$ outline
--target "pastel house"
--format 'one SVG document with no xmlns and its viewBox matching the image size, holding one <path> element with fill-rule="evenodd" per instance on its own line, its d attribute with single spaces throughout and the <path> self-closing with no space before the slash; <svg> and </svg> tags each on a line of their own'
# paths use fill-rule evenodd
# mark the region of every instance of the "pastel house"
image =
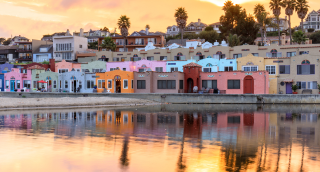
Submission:
<svg viewBox="0 0 320 172">
<path fill-rule="evenodd" d="M 43 85 L 48 92 L 58 92 L 59 85 L 58 80 L 59 82 L 58 78 L 59 74 L 55 72 L 53 72 L 49 69 L 48 69 L 44 72 L 39 73 L 39 76 L 35 79 L 37 80 L 33 80 L 33 90 L 37 89 L 40 86 L 37 83 L 42 80 L 48 82 L 43 84 Z"/>
<path fill-rule="evenodd" d="M 196 63 L 196 60 L 192 59 L 190 60 L 174 61 L 167 61 L 166 68 L 166 72 L 172 72 L 176 71 L 183 72 L 183 66 L 192 62 Z"/>
<path fill-rule="evenodd" d="M 30 92 L 29 91 L 31 87 L 31 81 L 32 79 L 31 74 L 31 70 L 27 70 L 27 73 L 21 73 L 20 69 L 16 68 L 12 68 L 10 72 L 4 74 L 5 86 L 6 91 L 9 91 L 14 92 L 16 89 L 19 93 L 24 87 L 26 92 Z"/>
<path fill-rule="evenodd" d="M 83 93 L 88 93 L 93 92 L 93 88 L 95 84 L 96 76 L 95 78 L 96 74 L 94 73 L 88 73 L 76 71 L 73 68 L 72 71 L 63 73 L 60 73 L 58 77 L 58 85 L 59 91 L 66 92 L 77 92 L 79 91 Z"/>
<path fill-rule="evenodd" d="M 73 69 L 76 69 L 74 70 L 80 72 L 81 70 L 81 65 L 80 63 L 76 63 L 68 62 L 64 60 L 60 61 L 62 62 L 56 63 L 55 64 L 55 72 L 62 73 L 69 72 Z"/>
<path fill-rule="evenodd" d="M 83 72 L 91 72 L 95 73 L 98 72 L 102 72 L 103 70 L 107 71 L 106 70 L 107 65 L 105 61 L 94 61 L 90 62 L 81 64 L 82 73 Z"/>
<path fill-rule="evenodd" d="M 111 71 L 117 69 L 119 69 L 125 71 L 129 71 L 133 72 L 134 71 L 141 72 L 150 71 L 165 72 L 166 70 L 166 62 L 164 61 L 155 61 L 147 60 L 143 59 L 143 60 L 136 61 L 132 62 L 133 61 L 117 62 L 111 62 L 107 63 L 107 71 Z"/>
<path fill-rule="evenodd" d="M 0 73 L 0 91 L 3 92 L 4 90 L 4 73 Z"/>
<path fill-rule="evenodd" d="M 14 65 L 13 64 L 5 63 L 6 64 L 1 64 L 0 67 L 0 73 L 2 73 L 4 71 L 10 72 L 13 67 L 14 69 Z"/>
<path fill-rule="evenodd" d="M 49 60 L 53 58 L 52 56 L 53 52 L 53 45 L 40 45 L 40 47 L 33 52 L 33 62 L 40 62 L 38 63 L 46 61 L 49 62 Z"/>
<path fill-rule="evenodd" d="M 112 93 L 134 93 L 134 73 L 129 71 L 125 71 L 119 70 L 118 69 L 116 70 L 110 71 L 102 73 L 96 73 L 96 77 L 97 89 L 98 92 L 105 92 L 108 90 Z"/>
<path fill-rule="evenodd" d="M 134 68 L 134 62 L 130 61 L 126 61 L 122 62 L 108 62 L 106 68 L 108 69 L 105 71 L 109 72 L 107 71 L 112 71 L 118 69 L 122 70 L 123 71 L 132 71 L 136 70 Z"/>
<path fill-rule="evenodd" d="M 37 90 L 37 88 L 42 88 L 43 85 L 44 87 L 44 83 L 39 83 L 37 82 L 41 80 L 39 80 L 39 76 L 40 74 L 45 72 L 46 70 L 47 69 L 43 67 L 38 65 L 34 65 L 32 66 L 27 68 L 27 70 L 31 70 L 32 84 L 32 92 L 36 92 Z M 45 81 L 44 79 L 43 81 Z"/>
</svg>

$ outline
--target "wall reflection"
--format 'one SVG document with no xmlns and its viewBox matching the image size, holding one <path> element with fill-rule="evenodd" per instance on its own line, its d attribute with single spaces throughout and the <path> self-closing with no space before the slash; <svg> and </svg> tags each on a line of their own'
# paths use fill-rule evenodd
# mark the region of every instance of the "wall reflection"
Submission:
<svg viewBox="0 0 320 172">
<path fill-rule="evenodd" d="M 18 114 L 0 115 L 0 133 L 7 131 L 14 131 L 26 133 L 30 136 L 38 136 L 44 134 L 52 134 L 56 140 L 66 140 L 70 139 L 81 140 L 92 138 L 107 138 L 102 141 L 110 147 L 120 144 L 121 148 L 118 152 L 118 158 L 119 168 L 127 169 L 135 166 L 135 157 L 141 159 L 147 158 L 148 151 L 152 150 L 152 157 L 170 151 L 175 152 L 175 165 L 169 167 L 174 171 L 193 171 L 197 169 L 214 169 L 218 171 L 239 171 L 243 170 L 266 171 L 310 171 L 320 171 L 318 166 L 320 155 L 320 130 L 319 113 L 265 112 L 260 110 L 227 112 L 211 111 L 162 111 L 156 112 L 145 110 L 116 110 L 78 111 L 41 113 L 31 114 Z"/>
</svg>

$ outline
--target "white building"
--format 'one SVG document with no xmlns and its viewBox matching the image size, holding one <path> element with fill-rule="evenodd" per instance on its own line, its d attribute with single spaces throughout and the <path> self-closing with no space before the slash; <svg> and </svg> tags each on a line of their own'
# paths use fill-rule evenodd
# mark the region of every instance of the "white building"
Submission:
<svg viewBox="0 0 320 172">
<path fill-rule="evenodd" d="M 213 31 L 214 29 L 217 33 L 221 33 L 221 32 L 219 28 L 221 25 L 221 23 L 219 22 L 215 23 L 213 23 L 209 25 L 209 26 L 213 27 Z"/>
<path fill-rule="evenodd" d="M 289 25 L 287 17 L 285 15 L 285 18 L 279 18 L 280 22 L 279 20 L 279 27 L 280 31 L 283 31 L 288 29 L 289 27 Z M 266 31 L 269 32 L 278 31 L 277 27 L 267 27 Z M 277 20 L 278 19 L 274 18 L 272 19 L 272 23 L 277 24 Z"/>
<path fill-rule="evenodd" d="M 306 18 L 305 22 L 303 23 L 303 27 L 305 31 L 306 31 L 311 28 L 315 29 L 315 31 L 316 31 L 320 30 L 320 10 L 317 11 L 313 10 L 314 11 L 310 12 Z"/>
<path fill-rule="evenodd" d="M 167 27 L 166 37 L 167 36 L 174 36 L 178 34 L 179 34 L 180 31 L 178 26 L 174 25 L 172 26 Z"/>
<path fill-rule="evenodd" d="M 60 61 L 64 60 L 68 61 L 72 61 L 76 60 L 76 55 L 74 55 L 78 52 L 81 52 L 86 51 L 88 47 L 88 43 L 87 38 L 83 37 L 75 36 L 56 36 L 58 37 L 53 37 L 53 57 L 55 60 L 56 61 Z"/>
</svg>

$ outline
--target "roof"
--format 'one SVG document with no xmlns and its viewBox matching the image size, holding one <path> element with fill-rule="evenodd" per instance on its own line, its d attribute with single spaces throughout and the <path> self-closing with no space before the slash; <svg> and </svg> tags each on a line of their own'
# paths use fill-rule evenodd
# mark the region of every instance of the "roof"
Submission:
<svg viewBox="0 0 320 172">
<path fill-rule="evenodd" d="M 179 44 L 181 45 L 181 39 L 171 39 L 173 40 L 169 40 L 166 44 L 166 45 L 170 45 L 174 43 Z M 188 39 L 183 39 L 182 42 L 183 47 L 184 46 L 186 46 L 186 43 Z"/>
<path fill-rule="evenodd" d="M 216 22 L 216 23 L 209 24 L 209 26 L 212 25 L 221 25 L 221 23 L 220 22 Z"/>
<path fill-rule="evenodd" d="M 37 69 L 38 70 L 43 70 L 47 69 L 43 67 L 38 65 L 33 65 L 33 66 L 26 68 L 29 70 Z"/>
<path fill-rule="evenodd" d="M 279 40 L 279 36 L 269 36 L 265 38 L 267 39 L 265 40 Z M 262 41 L 261 37 L 258 37 L 254 40 L 257 41 Z M 284 39 L 289 40 L 290 38 L 290 36 L 286 36 L 286 38 Z M 282 39 L 282 35 L 280 39 L 281 41 Z"/>
<path fill-rule="evenodd" d="M 13 49 L 18 49 L 18 46 L 7 46 L 3 45 L 5 46 L 0 46 L 0 50 Z"/>
<path fill-rule="evenodd" d="M 202 67 L 202 66 L 196 63 L 192 62 L 183 66 L 184 67 Z"/>
<path fill-rule="evenodd" d="M 32 53 L 35 54 L 48 53 L 52 53 L 53 51 L 53 45 L 39 45 L 41 46 Z M 40 52 L 40 48 L 49 48 L 48 52 Z"/>
<path fill-rule="evenodd" d="M 178 27 L 175 25 L 171 25 L 173 26 L 168 26 L 167 29 L 169 29 L 173 27 Z"/>
<path fill-rule="evenodd" d="M 189 25 L 193 25 L 197 27 L 198 26 L 204 27 L 208 25 L 200 21 L 200 18 L 198 22 L 192 22 L 187 25 L 188 28 Z"/>
<path fill-rule="evenodd" d="M 11 39 L 14 40 L 16 38 L 20 39 L 29 40 L 28 38 L 20 36 L 16 36 L 13 38 Z"/>
</svg>

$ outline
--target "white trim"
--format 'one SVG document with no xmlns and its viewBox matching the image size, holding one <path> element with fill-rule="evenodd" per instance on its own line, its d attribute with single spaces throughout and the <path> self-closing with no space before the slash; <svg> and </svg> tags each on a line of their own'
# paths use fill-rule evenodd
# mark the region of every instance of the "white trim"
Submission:
<svg viewBox="0 0 320 172">
<path fill-rule="evenodd" d="M 276 65 L 265 65 L 265 69 L 267 72 L 267 66 L 273 67 L 272 66 L 275 68 L 275 70 L 274 74 L 270 74 L 270 72 L 268 70 L 269 75 L 276 75 L 276 69 Z M 270 69 L 271 69 L 271 68 L 270 67 Z"/>
<path fill-rule="evenodd" d="M 250 67 L 250 71 L 252 71 L 252 67 L 256 67 L 258 72 L 259 68 L 258 66 L 242 66 L 242 71 L 246 71 L 243 69 L 246 67 Z"/>
<path fill-rule="evenodd" d="M 107 82 L 107 87 L 108 89 L 112 89 L 112 84 L 113 80 L 112 79 L 108 79 Z M 108 85 L 109 81 L 111 81 L 111 87 L 109 87 L 109 83 Z"/>
<path fill-rule="evenodd" d="M 124 79 L 123 82 L 123 89 L 129 89 L 129 86 L 128 79 Z M 124 84 L 125 86 L 124 82 L 127 81 L 127 88 L 124 88 Z"/>
</svg>

